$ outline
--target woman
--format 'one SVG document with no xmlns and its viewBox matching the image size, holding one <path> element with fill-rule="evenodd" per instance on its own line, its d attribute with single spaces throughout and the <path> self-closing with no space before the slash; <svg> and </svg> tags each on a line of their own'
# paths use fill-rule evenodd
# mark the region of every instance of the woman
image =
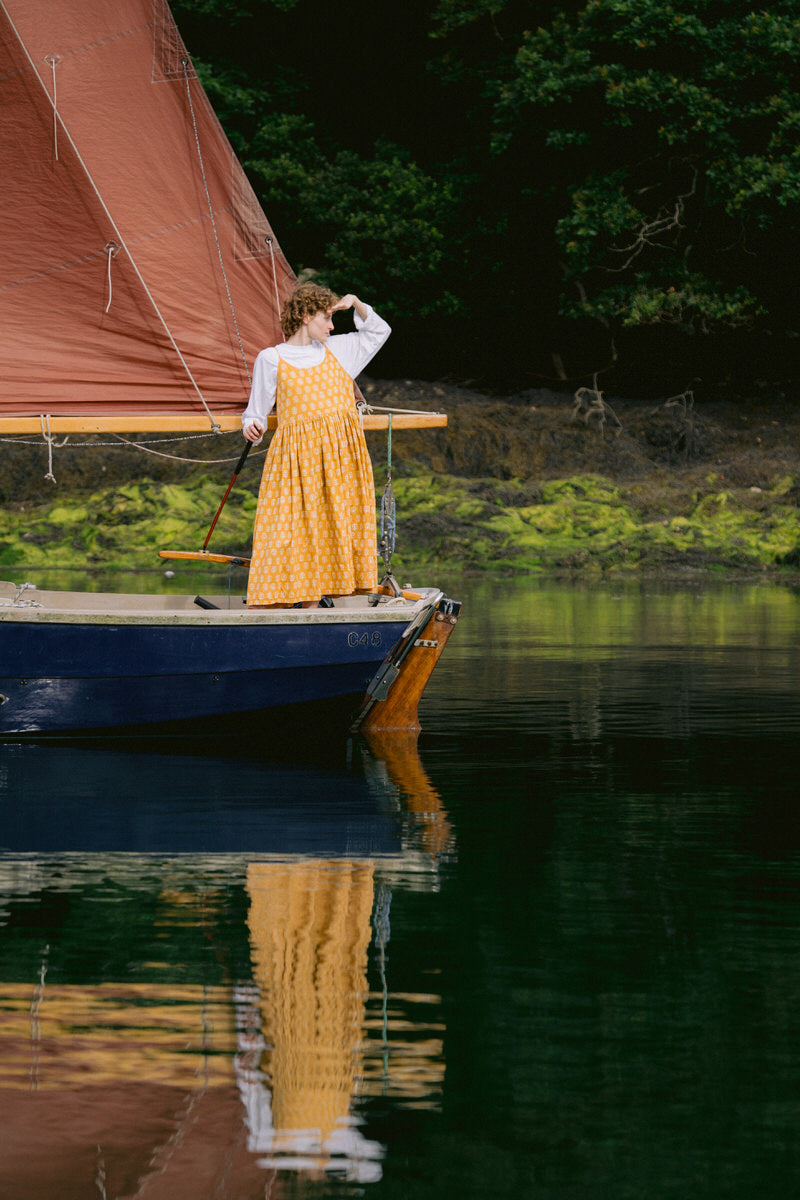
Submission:
<svg viewBox="0 0 800 1200">
<path fill-rule="evenodd" d="M 339 299 L 328 288 L 304 283 L 286 300 L 280 316 L 285 342 L 261 351 L 256 360 L 249 403 L 242 418 L 245 439 L 257 443 L 263 435 L 268 415 L 277 402 L 278 426 L 266 457 L 257 505 L 247 598 L 249 606 L 317 606 L 322 597 L 348 595 L 359 589 L 373 590 L 377 583 L 377 562 L 374 485 L 370 460 L 355 403 L 353 381 L 390 335 L 390 326 L 352 293 Z M 354 309 L 356 333 L 331 336 L 334 312 Z"/>
</svg>

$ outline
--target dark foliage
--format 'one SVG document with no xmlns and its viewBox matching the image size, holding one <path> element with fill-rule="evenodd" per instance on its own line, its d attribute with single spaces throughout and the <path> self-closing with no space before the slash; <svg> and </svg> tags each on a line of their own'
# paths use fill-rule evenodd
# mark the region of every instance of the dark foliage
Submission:
<svg viewBox="0 0 800 1200">
<path fill-rule="evenodd" d="M 529 0 L 448 0 L 333 6 L 314 0 L 174 0 L 175 15 L 214 104 L 296 269 L 315 271 L 334 288 L 360 291 L 389 317 L 396 330 L 377 367 L 382 375 L 446 378 L 500 390 L 589 382 L 597 371 L 617 393 L 748 391 L 758 379 L 777 385 L 793 376 L 800 362 L 800 317 L 792 254 L 800 229 L 800 18 L 795 0 L 778 0 L 755 12 L 747 0 L 597 0 L 559 5 Z"/>
</svg>

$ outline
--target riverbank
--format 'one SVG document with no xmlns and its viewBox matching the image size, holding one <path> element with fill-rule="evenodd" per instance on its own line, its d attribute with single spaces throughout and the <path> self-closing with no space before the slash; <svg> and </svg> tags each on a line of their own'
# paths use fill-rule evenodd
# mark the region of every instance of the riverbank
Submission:
<svg viewBox="0 0 800 1200">
<path fill-rule="evenodd" d="M 785 399 L 641 401 L 610 399 L 539 389 L 504 398 L 488 397 L 457 386 L 409 381 L 367 381 L 363 386 L 367 401 L 378 407 L 438 409 L 449 414 L 447 429 L 396 433 L 392 440 L 392 478 L 397 507 L 396 573 L 419 578 L 420 569 L 455 565 L 466 571 L 566 574 L 726 572 L 800 576 L 800 412 Z M 73 439 L 53 451 L 54 484 L 44 478 L 50 464 L 45 446 L 5 442 L 0 525 L 0 565 L 6 568 L 108 566 L 141 570 L 157 565 L 159 548 L 197 549 L 201 546 L 233 470 L 241 442 L 236 436 L 172 442 L 152 436 L 147 451 L 104 439 Z M 214 532 L 212 548 L 228 553 L 248 553 L 263 451 L 252 454 Z M 369 434 L 379 497 L 386 477 L 388 444 L 384 435 Z"/>
</svg>

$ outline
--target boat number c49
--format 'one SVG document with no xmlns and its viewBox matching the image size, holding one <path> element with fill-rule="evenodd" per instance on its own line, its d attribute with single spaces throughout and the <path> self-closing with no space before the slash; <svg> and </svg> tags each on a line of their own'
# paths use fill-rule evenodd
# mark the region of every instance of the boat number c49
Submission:
<svg viewBox="0 0 800 1200">
<path fill-rule="evenodd" d="M 367 646 L 378 647 L 382 645 L 382 634 L 377 630 L 370 633 L 366 632 L 360 635 L 355 632 L 348 633 L 348 645 L 352 647 L 361 646 L 365 647 Z"/>
</svg>

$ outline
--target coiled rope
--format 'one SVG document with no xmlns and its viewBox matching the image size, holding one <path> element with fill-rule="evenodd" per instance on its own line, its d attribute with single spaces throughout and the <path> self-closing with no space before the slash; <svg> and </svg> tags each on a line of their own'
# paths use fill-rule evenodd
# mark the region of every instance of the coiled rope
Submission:
<svg viewBox="0 0 800 1200">
<path fill-rule="evenodd" d="M 392 892 L 382 880 L 378 886 L 373 915 L 374 940 L 378 953 L 378 967 L 381 984 L 382 1014 L 383 1068 L 384 1089 L 388 1080 L 389 1066 L 389 1053 L 388 986 L 386 966 L 387 960 L 386 952 L 391 933 L 390 920 L 390 912 Z"/>
</svg>

